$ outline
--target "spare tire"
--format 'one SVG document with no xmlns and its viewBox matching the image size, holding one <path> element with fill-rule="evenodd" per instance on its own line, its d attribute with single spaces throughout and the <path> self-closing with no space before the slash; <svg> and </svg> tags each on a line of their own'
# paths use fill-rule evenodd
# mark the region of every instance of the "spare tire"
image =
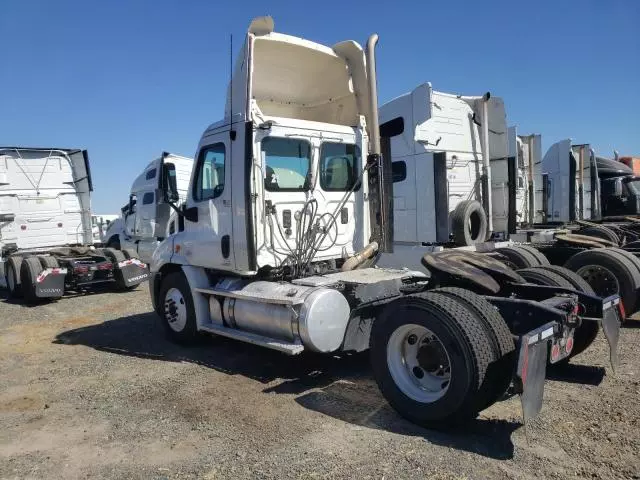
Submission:
<svg viewBox="0 0 640 480">
<path fill-rule="evenodd" d="M 467 200 L 459 203 L 453 212 L 451 218 L 452 231 L 455 244 L 461 246 L 468 246 L 483 242 L 487 239 L 488 227 L 487 215 L 482 206 L 478 201 L 472 200 Z"/>
<path fill-rule="evenodd" d="M 573 256 L 565 263 L 566 267 L 580 275 L 593 289 L 595 294 L 603 298 L 613 294 L 619 294 L 626 313 L 628 316 L 637 310 L 637 292 L 640 287 L 640 272 L 633 262 L 615 249 L 607 248 L 598 248 L 583 251 Z"/>
<path fill-rule="evenodd" d="M 599 225 L 592 225 L 581 228 L 577 233 L 581 235 L 590 236 L 604 239 L 613 242 L 617 245 L 621 244 L 620 243 L 620 239 L 618 235 L 611 229 L 605 226 Z"/>
</svg>

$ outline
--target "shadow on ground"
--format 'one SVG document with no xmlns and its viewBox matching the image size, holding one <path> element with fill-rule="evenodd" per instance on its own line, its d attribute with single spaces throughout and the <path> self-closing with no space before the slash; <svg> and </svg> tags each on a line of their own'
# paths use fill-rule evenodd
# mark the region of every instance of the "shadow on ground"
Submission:
<svg viewBox="0 0 640 480">
<path fill-rule="evenodd" d="M 567 364 L 561 364 L 552 366 L 548 368 L 546 378 L 552 380 L 570 383 L 590 385 L 597 386 L 602 382 L 607 370 L 602 367 L 569 363 Z"/>
<path fill-rule="evenodd" d="M 149 312 L 63 332 L 57 335 L 54 344 L 84 345 L 98 350 L 121 355 L 172 362 L 190 362 L 230 375 L 241 375 L 265 384 L 264 393 L 297 395 L 296 402 L 302 406 L 354 425 L 388 431 L 399 434 L 423 437 L 427 442 L 471 452 L 497 459 L 508 459 L 513 457 L 514 446 L 511 440 L 511 433 L 521 425 L 517 422 L 477 419 L 453 432 L 441 432 L 424 429 L 402 419 L 386 402 L 379 392 L 370 372 L 368 354 L 347 355 L 340 357 L 309 354 L 303 354 L 294 359 L 278 352 L 220 337 L 204 337 L 199 344 L 186 348 L 170 343 L 165 337 L 154 313 Z"/>
<path fill-rule="evenodd" d="M 94 285 L 85 289 L 73 290 L 66 290 L 63 297 L 58 299 L 46 299 L 48 298 L 39 299 L 37 303 L 33 304 L 26 303 L 23 298 L 10 298 L 8 290 L 0 287 L 0 302 L 15 305 L 20 305 L 31 308 L 46 304 L 50 304 L 70 298 L 97 295 L 107 293 L 114 294 L 126 294 L 131 292 L 133 290 L 122 290 L 115 288 L 113 283 L 107 283 L 103 285 Z"/>
</svg>

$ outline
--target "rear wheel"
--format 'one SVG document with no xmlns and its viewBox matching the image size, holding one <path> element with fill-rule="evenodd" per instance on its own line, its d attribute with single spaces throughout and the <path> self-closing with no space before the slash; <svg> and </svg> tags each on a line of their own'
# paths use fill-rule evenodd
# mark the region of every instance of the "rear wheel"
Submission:
<svg viewBox="0 0 640 480">
<path fill-rule="evenodd" d="M 534 283 L 542 285 L 557 286 L 565 288 L 571 288 L 577 291 L 592 295 L 596 295 L 591 286 L 581 277 L 576 273 L 564 267 L 556 266 L 543 266 L 530 269 L 526 272 L 520 271 L 519 273 L 526 279 Z M 593 342 L 597 336 L 599 328 L 599 323 L 592 321 L 584 321 L 581 325 L 574 333 L 574 344 L 569 358 L 576 356 L 588 348 Z"/>
<path fill-rule="evenodd" d="M 545 255 L 537 249 L 532 246 L 528 245 L 518 245 L 519 250 L 524 250 L 532 254 L 537 260 L 539 265 L 550 265 L 549 261 Z"/>
<path fill-rule="evenodd" d="M 120 241 L 118 236 L 114 235 L 108 241 L 106 246 L 109 248 L 113 249 L 120 250 L 121 246 Z"/>
<path fill-rule="evenodd" d="M 127 249 L 122 249 L 122 251 L 126 259 L 139 258 L 139 257 L 136 251 L 135 250 L 126 248 Z"/>
<path fill-rule="evenodd" d="M 167 275 L 162 282 L 158 297 L 158 309 L 162 322 L 163 327 L 169 339 L 180 344 L 187 344 L 194 343 L 198 337 L 193 300 L 190 288 L 187 280 L 182 272 L 175 272 Z"/>
<path fill-rule="evenodd" d="M 20 274 L 23 257 L 19 256 L 10 256 L 6 263 L 6 282 L 9 298 L 18 298 L 22 296 L 21 276 Z"/>
<path fill-rule="evenodd" d="M 487 369 L 487 373 L 480 396 L 480 402 L 483 409 L 493 404 L 503 396 L 511 383 L 515 353 L 515 345 L 512 334 L 503 318 L 494 306 L 482 297 L 468 290 L 460 288 L 447 287 L 433 290 L 435 292 L 454 298 L 465 305 L 475 316 L 484 328 L 486 334 L 489 339 L 493 349 L 494 359 Z"/>
<path fill-rule="evenodd" d="M 59 268 L 59 264 L 56 258 L 52 256 L 38 256 L 38 258 L 43 268 L 43 269 L 52 268 Z"/>
<path fill-rule="evenodd" d="M 577 232 L 578 234 L 600 238 L 613 242 L 617 245 L 621 244 L 620 243 L 620 239 L 618 235 L 611 229 L 601 225 L 592 225 L 582 228 Z"/>
<path fill-rule="evenodd" d="M 583 251 L 573 256 L 565 263 L 565 267 L 575 272 L 585 280 L 593 289 L 595 294 L 603 298 L 615 294 L 619 294 L 625 310 L 629 315 L 636 311 L 637 303 L 637 292 L 640 287 L 640 272 L 633 262 L 615 249 L 607 248 L 599 248 Z"/>
<path fill-rule="evenodd" d="M 489 365 L 494 357 L 490 342 L 482 327 L 469 309 L 455 299 L 439 293 L 428 292 L 407 296 L 390 303 L 381 313 L 374 323 L 371 335 L 371 358 L 373 374 L 383 395 L 400 415 L 417 424 L 429 427 L 441 428 L 453 425 L 475 417 L 482 408 L 480 393 Z"/>
<path fill-rule="evenodd" d="M 36 294 L 36 285 L 37 279 L 40 274 L 44 270 L 40 262 L 39 258 L 34 256 L 35 257 L 29 257 L 24 259 L 21 265 L 20 273 L 22 290 L 25 301 L 29 304 L 34 304 L 40 301 Z"/>
<path fill-rule="evenodd" d="M 530 251 L 519 246 L 509 246 L 496 249 L 496 251 L 503 256 L 506 264 L 515 270 L 523 268 L 538 266 L 542 264 L 538 257 Z"/>
</svg>

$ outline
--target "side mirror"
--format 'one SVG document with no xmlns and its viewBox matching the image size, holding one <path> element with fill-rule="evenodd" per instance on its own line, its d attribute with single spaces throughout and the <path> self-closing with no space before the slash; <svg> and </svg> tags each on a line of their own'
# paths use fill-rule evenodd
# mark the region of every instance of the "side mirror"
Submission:
<svg viewBox="0 0 640 480">
<path fill-rule="evenodd" d="M 177 187 L 177 182 L 175 165 L 172 163 L 163 163 L 163 173 L 161 179 L 162 198 L 165 203 L 175 203 L 179 201 L 179 195 Z"/>
<path fill-rule="evenodd" d="M 136 197 L 133 195 L 131 195 L 128 207 L 127 214 L 129 215 L 135 212 L 135 206 L 137 202 L 137 201 Z"/>
<path fill-rule="evenodd" d="M 617 197 L 621 197 L 623 196 L 623 192 L 622 181 L 621 181 L 618 179 L 616 179 L 614 183 L 614 195 Z"/>
<path fill-rule="evenodd" d="M 198 222 L 198 207 L 194 206 L 194 207 L 187 208 L 183 204 L 182 210 L 182 214 L 184 218 L 191 222 Z"/>
</svg>

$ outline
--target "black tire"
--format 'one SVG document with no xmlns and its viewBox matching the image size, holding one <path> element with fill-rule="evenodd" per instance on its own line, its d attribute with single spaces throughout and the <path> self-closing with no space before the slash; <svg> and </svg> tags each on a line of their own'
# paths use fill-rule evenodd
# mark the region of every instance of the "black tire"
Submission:
<svg viewBox="0 0 640 480">
<path fill-rule="evenodd" d="M 538 266 L 541 264 L 536 255 L 535 255 L 529 251 L 518 246 L 509 246 L 507 247 L 496 248 L 496 252 L 502 255 L 505 259 L 506 264 L 515 270 Z"/>
<path fill-rule="evenodd" d="M 611 229 L 601 225 L 590 225 L 580 229 L 577 234 L 595 237 L 604 239 L 613 242 L 617 245 L 620 245 L 620 237 Z"/>
<path fill-rule="evenodd" d="M 59 264 L 56 258 L 52 256 L 38 256 L 38 258 L 40 262 L 43 269 L 52 268 L 59 268 Z"/>
<path fill-rule="evenodd" d="M 122 251 L 126 259 L 130 259 L 134 258 L 138 259 L 139 257 L 136 251 L 132 249 L 122 249 Z"/>
<path fill-rule="evenodd" d="M 595 295 L 595 293 L 591 286 L 581 277 L 576 273 L 564 267 L 558 266 L 543 266 L 535 267 L 530 270 L 543 270 L 553 274 L 555 280 L 549 280 L 555 283 L 551 286 L 558 286 L 571 289 L 588 294 Z M 578 329 L 574 333 L 574 343 L 572 351 L 567 360 L 580 354 L 590 346 L 596 338 L 599 330 L 599 323 L 592 321 L 584 321 Z M 561 277 L 567 282 L 562 285 L 557 285 L 558 281 L 556 276 Z M 543 285 L 549 285 L 549 283 L 539 283 Z M 532 280 L 533 283 L 538 283 L 536 282 Z"/>
<path fill-rule="evenodd" d="M 199 336 L 197 331 L 196 320 L 194 305 L 190 287 L 186 278 L 182 272 L 174 272 L 169 274 L 163 279 L 159 290 L 158 299 L 158 310 L 163 327 L 168 338 L 173 342 L 184 345 L 195 343 Z M 180 317 L 176 321 L 176 313 L 179 317 L 180 312 L 171 311 L 171 305 L 167 298 L 167 294 L 173 289 L 177 290 L 182 298 L 183 303 L 179 303 L 185 310 L 186 317 L 184 321 L 184 327 L 180 329 L 175 328 L 179 326 L 174 322 L 181 321 Z M 175 297 L 172 300 L 177 303 Z"/>
<path fill-rule="evenodd" d="M 598 296 L 606 297 L 612 294 L 619 294 L 626 314 L 630 315 L 636 311 L 637 301 L 637 291 L 640 286 L 640 273 L 632 261 L 612 248 L 598 248 L 580 252 L 569 259 L 564 266 L 577 273 L 588 282 Z"/>
<path fill-rule="evenodd" d="M 517 273 L 518 273 L 529 282 L 537 285 L 552 286 L 570 289 L 574 289 L 572 283 L 567 280 L 562 276 L 551 271 L 547 270 L 540 266 L 541 267 L 531 267 L 518 270 Z"/>
<path fill-rule="evenodd" d="M 111 249 L 120 250 L 121 248 L 120 240 L 118 236 L 114 234 L 108 241 L 106 245 L 106 247 Z"/>
<path fill-rule="evenodd" d="M 550 265 L 550 262 L 544 254 L 534 247 L 529 245 L 517 245 L 519 249 L 528 251 L 530 253 L 535 257 L 539 265 L 544 266 Z"/>
<path fill-rule="evenodd" d="M 104 256 L 113 263 L 118 263 L 127 259 L 122 251 L 111 248 L 105 248 L 97 250 Z"/>
<path fill-rule="evenodd" d="M 547 270 L 554 273 L 562 277 L 571 284 L 574 289 L 581 292 L 588 294 L 595 295 L 593 288 L 581 277 L 576 273 L 569 269 L 565 267 L 554 265 L 545 265 L 536 268 Z"/>
<path fill-rule="evenodd" d="M 20 273 L 22 290 L 25 302 L 29 304 L 37 304 L 40 300 L 36 295 L 36 278 L 42 273 L 43 268 L 38 257 L 32 256 L 24 259 L 21 265 Z"/>
<path fill-rule="evenodd" d="M 443 294 L 427 292 L 405 296 L 387 305 L 373 324 L 370 341 L 372 370 L 377 383 L 384 397 L 399 414 L 413 423 L 432 428 L 446 428 L 476 417 L 481 407 L 479 395 L 488 367 L 494 356 L 490 342 L 482 326 L 468 308 L 458 300 Z M 422 401 L 414 399 L 401 390 L 392 375 L 387 353 L 389 344 L 400 331 L 411 326 L 429 329 L 438 339 L 448 355 L 450 377 L 442 396 L 432 401 Z"/>
<path fill-rule="evenodd" d="M 614 251 L 628 259 L 635 266 L 639 273 L 640 271 L 640 259 L 635 255 L 631 252 L 628 251 L 621 248 L 612 247 L 610 250 Z"/>
<path fill-rule="evenodd" d="M 452 287 L 434 289 L 432 292 L 439 293 L 452 297 L 465 304 L 467 308 L 473 312 L 484 328 L 487 335 L 491 342 L 494 353 L 494 361 L 489 365 L 484 383 L 485 387 L 481 395 L 481 410 L 490 406 L 503 396 L 511 383 L 515 358 L 515 345 L 513 337 L 504 319 L 495 307 L 482 297 L 468 290 Z"/>
<path fill-rule="evenodd" d="M 488 225 L 487 216 L 482 206 L 478 201 L 472 200 L 467 200 L 459 203 L 454 210 L 451 218 L 452 232 L 456 245 L 463 246 L 475 245 L 486 241 L 488 232 Z"/>
<path fill-rule="evenodd" d="M 22 298 L 21 273 L 21 265 L 23 261 L 23 257 L 14 255 L 14 256 L 9 257 L 6 263 L 6 268 L 5 277 L 9 298 Z M 12 275 L 14 288 L 11 288 L 9 275 Z"/>
</svg>

